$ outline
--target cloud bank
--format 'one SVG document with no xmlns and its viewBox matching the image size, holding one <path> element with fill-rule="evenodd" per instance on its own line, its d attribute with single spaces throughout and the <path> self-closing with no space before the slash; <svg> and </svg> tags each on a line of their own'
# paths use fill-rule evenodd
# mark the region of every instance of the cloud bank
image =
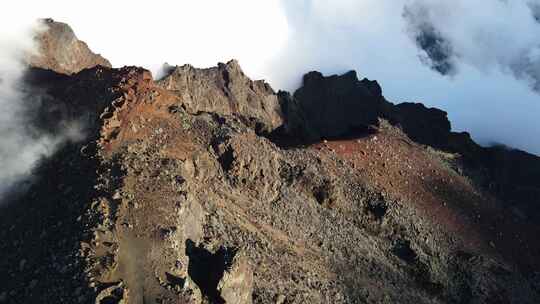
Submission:
<svg viewBox="0 0 540 304">
<path fill-rule="evenodd" d="M 0 196 L 6 192 L 11 186 L 23 176 L 27 175 L 36 161 L 49 150 L 52 141 L 48 138 L 37 138 L 27 130 L 27 106 L 23 101 L 23 90 L 21 80 L 25 72 L 24 55 L 31 52 L 35 49 L 31 38 L 33 31 L 37 28 L 36 24 L 23 25 L 15 24 L 8 27 L 2 26 L 2 32 L 0 32 L 0 109 L 0 136 L 1 140 L 0 151 Z"/>
<path fill-rule="evenodd" d="M 319 70 L 326 74 L 339 73 L 355 68 L 360 76 L 379 80 L 386 96 L 392 102 L 417 101 L 446 110 L 455 130 L 471 132 L 474 138 L 482 144 L 501 143 L 540 154 L 540 94 L 540 26 L 540 1 L 464 0 L 449 1 L 431 0 L 395 0 L 391 1 L 369 0 L 358 1 L 348 0 L 326 1 L 314 0 L 282 2 L 289 24 L 290 38 L 267 73 L 275 86 L 293 89 L 299 84 L 301 73 L 307 70 Z"/>
<path fill-rule="evenodd" d="M 58 146 L 67 140 L 79 140 L 81 135 L 75 122 L 62 122 L 63 129 L 57 134 L 52 134 L 39 129 L 35 123 L 37 112 L 36 112 L 45 96 L 28 88 L 23 81 L 27 67 L 25 63 L 25 57 L 36 53 L 37 48 L 33 39 L 34 34 L 45 29 L 43 25 L 34 20 L 29 22 L 2 24 L 0 32 L 0 164 L 0 199 L 9 192 L 18 192 L 19 188 L 24 188 L 24 183 L 32 177 L 31 171 L 41 159 L 50 155 L 56 150 Z"/>
<path fill-rule="evenodd" d="M 86 41 L 92 49 L 110 60 L 114 66 L 139 65 L 158 72 L 163 63 L 178 65 L 187 63 L 204 68 L 236 57 L 250 77 L 267 79 L 275 89 L 295 90 L 300 84 L 301 76 L 307 71 L 318 70 L 326 74 L 341 73 L 354 69 L 360 76 L 379 80 L 386 96 L 392 102 L 417 101 L 446 110 L 455 130 L 467 130 L 482 144 L 498 142 L 540 154 L 540 142 L 538 138 L 540 106 L 539 96 L 540 76 L 539 26 L 540 4 L 539 0 L 507 1 L 502 0 L 454 1 L 426 0 L 291 0 L 251 1 L 247 0 L 215 1 L 155 1 L 150 5 L 145 0 L 76 2 L 64 0 L 47 1 L 20 0 L 9 8 L 8 20 L 32 20 L 39 17 L 50 17 L 71 24 L 80 39 Z"/>
<path fill-rule="evenodd" d="M 405 5 L 403 16 L 407 23 L 409 33 L 419 48 L 426 52 L 425 62 L 438 72 L 444 75 L 458 72 L 459 65 L 467 64 L 484 71 L 496 68 L 513 74 L 516 79 L 525 81 L 536 91 L 540 91 L 540 42 L 539 3 L 522 1 L 474 1 L 456 0 L 451 3 L 429 0 L 418 0 Z"/>
</svg>

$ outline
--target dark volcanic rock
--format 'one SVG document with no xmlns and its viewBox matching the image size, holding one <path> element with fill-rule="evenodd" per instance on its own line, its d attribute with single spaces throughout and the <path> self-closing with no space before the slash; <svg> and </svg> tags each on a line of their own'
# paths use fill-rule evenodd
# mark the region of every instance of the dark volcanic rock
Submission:
<svg viewBox="0 0 540 304">
<path fill-rule="evenodd" d="M 99 55 L 95 54 L 90 50 L 85 42 L 79 40 L 69 25 L 49 19 L 45 19 L 41 21 L 46 26 L 46 30 L 38 34 L 36 38 L 39 48 L 39 55 L 33 56 L 28 60 L 29 65 L 36 68 L 40 68 L 52 70 L 58 73 L 69 74 L 77 73 L 82 70 L 100 65 L 102 66 L 111 67 L 110 62 L 106 59 Z"/>
<path fill-rule="evenodd" d="M 502 146 L 493 146 L 495 147 L 485 148 L 477 159 L 481 166 L 488 170 L 488 177 L 485 182 L 491 192 L 503 198 L 516 214 L 519 217 L 531 218 L 536 221 L 540 221 L 540 157 L 528 153 L 523 151 L 512 149 Z"/>
<path fill-rule="evenodd" d="M 367 126 L 377 125 L 380 118 L 386 119 L 394 125 L 399 126 L 408 137 L 418 143 L 442 150 L 459 154 L 468 170 L 468 174 L 488 191 L 495 193 L 510 206 L 519 205 L 520 210 L 525 210 L 533 217 L 540 217 L 540 202 L 537 197 L 540 192 L 540 158 L 522 151 L 497 147 L 485 148 L 475 143 L 467 132 L 452 132 L 450 122 L 445 111 L 435 108 L 429 108 L 420 103 L 403 103 L 395 105 L 385 100 L 380 87 L 376 81 L 358 80 L 355 72 L 349 72 L 340 76 L 335 75 L 326 77 L 318 72 L 310 72 L 304 76 L 303 86 L 292 95 L 286 92 L 279 93 L 285 124 L 275 137 L 286 136 L 296 144 L 317 141 L 323 138 L 345 138 L 351 136 L 363 136 Z"/>
<path fill-rule="evenodd" d="M 390 105 L 384 98 L 380 86 L 374 81 L 365 80 L 359 81 L 355 72 L 351 71 L 341 76 L 334 75 L 327 77 L 318 72 L 311 72 L 305 75 L 303 81 L 303 86 L 295 92 L 292 98 L 286 94 L 281 95 L 289 131 L 299 133 L 309 140 L 331 137 L 342 136 L 364 129 L 368 126 L 377 123 L 379 117 L 384 116 Z"/>
<path fill-rule="evenodd" d="M 448 148 L 451 136 L 454 143 L 467 140 L 462 136 L 455 136 L 451 131 L 451 127 L 446 112 L 436 108 L 428 108 L 420 103 L 404 103 L 395 105 L 387 101 L 382 94 L 382 90 L 378 82 L 365 79 L 359 81 L 355 72 L 351 71 L 340 76 L 334 75 L 326 77 L 318 72 L 310 72 L 304 76 L 303 86 L 296 91 L 293 96 L 286 92 L 280 92 L 280 99 L 285 119 L 285 132 L 293 136 L 300 136 L 309 141 L 325 138 L 342 137 L 356 134 L 357 135 L 371 125 L 377 125 L 380 118 L 388 119 L 395 125 L 399 125 L 410 138 L 419 143 L 439 148 Z"/>
<path fill-rule="evenodd" d="M 269 85 L 263 81 L 252 81 L 244 74 L 237 61 L 231 60 L 226 64 L 220 63 L 216 68 L 200 69 L 187 65 L 175 67 L 169 75 L 159 81 L 159 85 L 164 88 L 175 92 L 181 99 L 183 104 L 190 113 L 205 112 L 211 112 L 224 115 L 238 115 L 262 132 L 269 132 L 282 125 L 281 111 L 277 96 Z"/>
<path fill-rule="evenodd" d="M 428 108 L 420 103 L 402 103 L 395 106 L 393 113 L 394 122 L 398 123 L 409 137 L 415 141 L 420 143 L 437 147 L 443 147 L 447 145 L 451 130 L 451 126 L 446 112 L 436 108 Z"/>
</svg>

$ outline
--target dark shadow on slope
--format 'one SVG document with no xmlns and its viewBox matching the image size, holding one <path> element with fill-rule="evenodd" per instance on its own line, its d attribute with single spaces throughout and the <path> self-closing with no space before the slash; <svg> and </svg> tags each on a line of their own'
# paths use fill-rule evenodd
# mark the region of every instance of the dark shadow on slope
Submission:
<svg viewBox="0 0 540 304">
<path fill-rule="evenodd" d="M 224 248 L 220 248 L 217 252 L 213 253 L 202 247 L 198 247 L 194 242 L 188 239 L 186 242 L 186 253 L 189 257 L 188 274 L 193 281 L 197 284 L 204 296 L 213 303 L 224 304 L 225 302 L 219 293 L 217 289 L 219 282 L 223 276 L 225 271 L 229 269 L 236 253 L 236 249 Z"/>
<path fill-rule="evenodd" d="M 91 202 L 101 196 L 108 197 L 106 186 L 95 188 L 96 184 L 103 183 L 99 178 L 104 166 L 100 163 L 95 142 L 100 125 L 98 116 L 108 104 L 117 97 L 117 93 L 111 92 L 112 73 L 110 69 L 95 67 L 71 76 L 67 76 L 43 69 L 29 69 L 25 79 L 26 102 L 39 101 L 28 115 L 28 127 L 38 134 L 57 135 L 62 131 L 63 121 L 77 121 L 84 125 L 87 139 L 80 143 L 67 143 L 58 147 L 56 153 L 41 161 L 32 172 L 32 178 L 23 189 L 15 189 L 15 194 L 7 197 L 0 211 L 0 293 L 6 292 L 6 303 L 20 303 L 68 302 L 78 301 L 77 297 L 95 298 L 95 293 L 84 275 L 85 263 L 79 251 L 82 242 L 87 242 L 91 237 L 89 230 L 102 219 L 91 211 Z"/>
<path fill-rule="evenodd" d="M 350 140 L 368 137 L 377 133 L 377 127 L 373 125 L 367 126 L 358 126 L 349 128 L 347 131 L 340 134 L 328 136 L 323 138 L 321 137 L 310 138 L 300 133 L 294 134 L 288 134 L 284 126 L 278 128 L 269 134 L 265 135 L 264 136 L 282 149 L 290 149 L 306 147 L 315 144 L 319 143 L 323 140 Z"/>
<path fill-rule="evenodd" d="M 536 271 L 540 271 L 540 246 L 536 240 L 540 231 L 540 227 L 531 213 L 526 213 L 521 205 L 513 204 L 509 201 L 504 201 L 482 193 L 476 193 L 463 187 L 456 183 L 450 183 L 440 179 L 429 178 L 424 181 L 426 189 L 431 189 L 431 193 L 441 201 L 446 202 L 445 208 L 433 207 L 440 212 L 436 217 L 443 217 L 447 214 L 455 214 L 459 222 L 471 225 L 464 231 L 458 225 L 459 233 L 465 236 L 475 234 L 480 235 L 484 244 L 477 244 L 478 249 L 482 245 L 491 244 L 494 250 L 500 254 L 510 263 L 517 266 L 526 275 Z"/>
<path fill-rule="evenodd" d="M 0 273 L 0 289 L 8 292 L 7 303 L 40 303 L 47 299 L 58 299 L 58 302 L 73 300 L 72 296 L 78 289 L 80 294 L 91 297 L 95 293 L 89 288 L 85 288 L 89 283 L 82 274 L 85 267 L 76 256 L 80 242 L 87 240 L 87 226 L 81 219 L 89 208 L 90 202 L 99 194 L 93 187 L 97 178 L 97 160 L 81 156 L 79 145 L 67 145 L 52 157 L 40 164 L 34 173 L 35 179 L 25 192 L 7 199 L 8 204 L 0 210 Z"/>
<path fill-rule="evenodd" d="M 225 173 L 227 173 L 232 167 L 233 163 L 235 159 L 234 155 L 234 151 L 232 147 L 228 146 L 223 153 L 218 157 L 218 161 L 222 168 Z"/>
</svg>

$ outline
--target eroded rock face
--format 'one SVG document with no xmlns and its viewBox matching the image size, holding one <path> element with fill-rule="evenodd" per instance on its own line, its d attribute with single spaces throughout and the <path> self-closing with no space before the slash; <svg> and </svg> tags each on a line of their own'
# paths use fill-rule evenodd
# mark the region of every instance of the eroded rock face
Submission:
<svg viewBox="0 0 540 304">
<path fill-rule="evenodd" d="M 340 76 L 325 76 L 317 72 L 310 72 L 304 76 L 303 86 L 292 95 L 286 92 L 279 93 L 284 115 L 285 124 L 281 131 L 298 142 L 307 143 L 326 138 L 365 136 L 365 126 L 377 125 L 380 118 L 386 119 L 399 128 L 414 142 L 453 153 L 458 153 L 468 168 L 468 174 L 486 189 L 496 194 L 505 201 L 517 208 L 519 214 L 528 213 L 530 217 L 540 218 L 540 208 L 536 196 L 540 191 L 540 186 L 537 181 L 540 177 L 540 158 L 525 152 L 502 147 L 483 147 L 474 142 L 468 132 L 452 132 L 451 125 L 446 112 L 436 108 L 430 108 L 420 103 L 401 103 L 395 105 L 385 100 L 380 87 L 375 81 L 359 80 L 354 72 L 349 72 Z"/>
<path fill-rule="evenodd" d="M 210 112 L 225 115 L 239 115 L 245 119 L 247 123 L 255 127 L 258 131 L 269 132 L 279 127 L 282 123 L 281 110 L 277 96 L 269 85 L 263 81 L 252 81 L 244 74 L 237 61 L 233 60 L 225 64 L 220 63 L 216 68 L 198 69 L 188 65 L 175 67 L 170 74 L 159 82 L 160 86 L 177 94 L 188 111 L 192 113 L 203 112 Z"/>
<path fill-rule="evenodd" d="M 107 67 L 111 67 L 110 62 L 101 56 L 92 52 L 85 42 L 79 40 L 69 25 L 49 19 L 41 20 L 46 29 L 42 32 L 38 34 L 36 38 L 39 49 L 39 54 L 28 59 L 29 65 L 36 68 L 40 68 L 52 70 L 58 73 L 69 74 L 76 73 L 84 69 L 91 68 L 99 65 Z"/>
<path fill-rule="evenodd" d="M 366 79 L 359 81 L 355 72 L 352 71 L 340 76 L 336 75 L 325 77 L 320 72 L 311 72 L 305 75 L 303 81 L 303 86 L 296 91 L 292 98 L 284 94 L 282 102 L 289 125 L 288 129 L 305 137 L 309 140 L 347 135 L 366 128 L 370 125 L 376 124 L 379 117 L 384 116 L 389 105 L 382 95 L 382 90 L 377 83 Z"/>
</svg>

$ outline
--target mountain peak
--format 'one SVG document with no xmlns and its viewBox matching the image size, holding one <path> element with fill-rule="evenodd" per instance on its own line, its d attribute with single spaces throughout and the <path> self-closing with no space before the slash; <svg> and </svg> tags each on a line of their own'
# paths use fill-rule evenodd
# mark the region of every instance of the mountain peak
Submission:
<svg viewBox="0 0 540 304">
<path fill-rule="evenodd" d="M 38 32 L 35 37 L 38 47 L 38 55 L 31 56 L 28 60 L 28 64 L 33 67 L 52 70 L 58 73 L 67 74 L 73 74 L 85 69 L 99 65 L 107 67 L 111 67 L 110 62 L 98 54 L 93 53 L 85 42 L 79 40 L 72 29 L 68 24 L 56 21 L 50 18 L 45 19 L 41 19 L 40 23 L 44 25 L 45 30 Z"/>
<path fill-rule="evenodd" d="M 265 81 L 253 81 L 246 76 L 236 59 L 225 63 L 220 63 L 215 67 L 201 69 L 188 65 L 178 66 L 169 68 L 169 74 L 158 81 L 159 86 L 175 93 L 182 101 L 187 110 L 192 113 L 203 112 L 209 112 L 224 115 L 237 115 L 251 122 L 259 131 L 268 133 L 274 130 L 283 123 L 279 100 L 272 88 Z"/>
</svg>

